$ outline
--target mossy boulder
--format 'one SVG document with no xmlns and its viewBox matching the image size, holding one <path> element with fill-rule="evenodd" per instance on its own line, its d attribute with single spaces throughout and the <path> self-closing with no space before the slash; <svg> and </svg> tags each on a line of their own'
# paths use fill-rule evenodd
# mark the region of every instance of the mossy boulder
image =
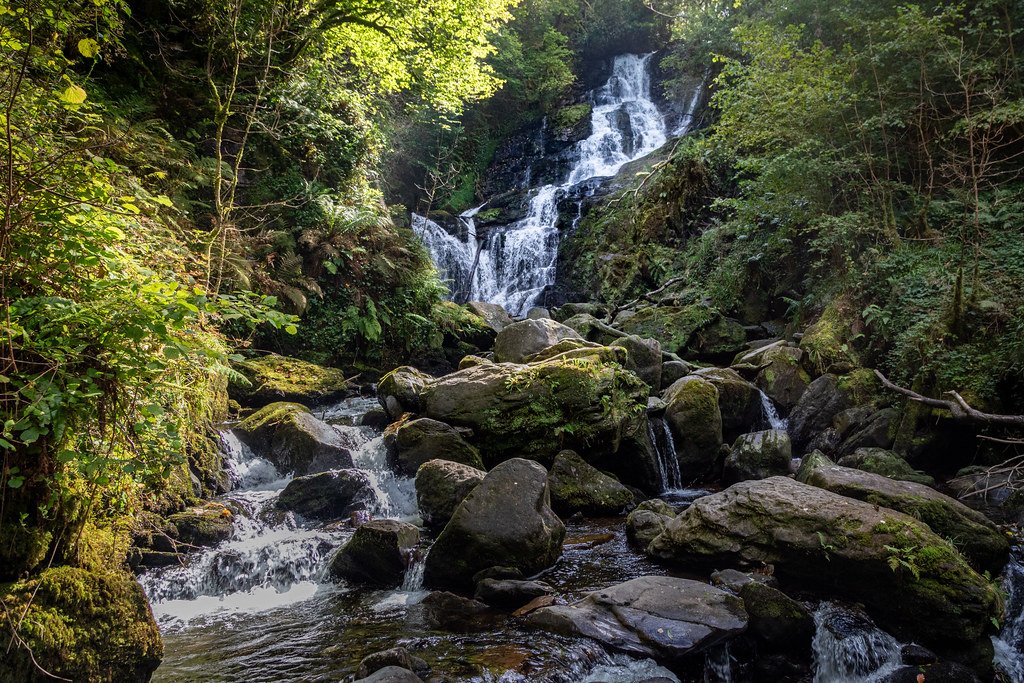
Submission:
<svg viewBox="0 0 1024 683">
<path fill-rule="evenodd" d="M 743 585 L 739 593 L 749 616 L 749 631 L 774 650 L 783 650 L 806 655 L 810 653 L 811 644 L 815 631 L 814 619 L 805 607 L 778 589 L 757 581 L 752 580 Z"/>
<path fill-rule="evenodd" d="M 356 469 L 339 469 L 295 478 L 291 480 L 280 494 L 276 502 L 276 507 L 314 520 L 329 521 L 341 519 L 356 511 L 366 509 L 374 499 L 373 487 L 368 476 L 364 471 Z"/>
<path fill-rule="evenodd" d="M 585 102 L 560 108 L 550 117 L 554 136 L 560 142 L 576 142 L 587 138 L 591 133 L 591 115 L 593 108 L 590 103 Z"/>
<path fill-rule="evenodd" d="M 494 347 L 494 355 L 497 362 L 521 363 L 526 357 L 544 350 L 564 339 L 578 339 L 582 338 L 575 330 L 551 319 L 536 319 L 521 321 L 505 327 L 497 336 Z"/>
<path fill-rule="evenodd" d="M 626 518 L 626 528 L 627 540 L 636 547 L 643 549 L 656 537 L 663 532 L 668 522 L 676 516 L 674 509 L 666 502 L 660 499 L 650 499 L 639 504 Z"/>
<path fill-rule="evenodd" d="M 867 417 L 862 421 L 839 431 L 841 441 L 836 451 L 837 456 L 841 457 L 853 453 L 862 448 L 890 448 L 893 444 L 899 424 L 900 414 L 896 408 L 885 408 L 876 411 L 865 405 L 869 409 Z"/>
<path fill-rule="evenodd" d="M 113 681 L 132 683 L 148 681 L 164 655 L 161 637 L 143 590 L 128 572 L 118 569 L 92 570 L 63 566 L 44 570 L 39 576 L 0 587 L 0 597 L 8 608 L 0 613 L 0 630 L 5 634 L 0 640 L 4 655 L 0 657 L 0 680 L 11 683 L 53 681 L 39 671 L 38 666 L 57 676 L 83 683 L 97 683 Z M 13 627 L 31 651 L 9 642 Z M 6 620 L 15 614 L 21 625 L 15 626 Z"/>
<path fill-rule="evenodd" d="M 722 415 L 719 405 L 719 389 L 707 379 L 692 374 L 679 380 L 665 391 L 664 398 L 667 405 L 665 417 L 674 436 L 682 477 L 689 481 L 705 477 L 713 470 L 723 443 Z"/>
<path fill-rule="evenodd" d="M 924 485 L 935 487 L 935 478 L 916 470 L 903 458 L 895 452 L 880 448 L 859 448 L 851 454 L 841 457 L 837 464 L 843 466 L 878 474 L 896 480 L 913 482 Z"/>
<path fill-rule="evenodd" d="M 513 458 L 502 463 L 489 472 L 483 480 L 458 506 L 452 518 L 432 546 L 425 561 L 424 581 L 429 586 L 469 591 L 473 588 L 473 576 L 482 570 L 497 566 L 518 569 L 524 575 L 530 575 L 550 566 L 560 557 L 565 533 L 564 525 L 551 508 L 546 470 L 538 463 L 520 458 Z"/>
<path fill-rule="evenodd" d="M 723 479 L 726 483 L 767 478 L 788 473 L 792 457 L 791 443 L 787 433 L 779 430 L 766 430 L 742 435 L 736 440 L 730 453 L 725 459 Z"/>
<path fill-rule="evenodd" d="M 12 580 L 38 567 L 45 559 L 53 538 L 52 532 L 38 527 L 7 522 L 0 525 L 0 581 Z"/>
<path fill-rule="evenodd" d="M 757 374 L 754 384 L 786 412 L 793 409 L 811 383 L 811 378 L 802 365 L 804 353 L 800 348 L 781 345 L 767 349 L 757 357 L 756 365 L 766 365 Z"/>
<path fill-rule="evenodd" d="M 441 529 L 448 523 L 458 506 L 485 477 L 485 471 L 464 464 L 437 459 L 426 462 L 419 467 L 415 479 L 415 487 L 419 509 L 425 523 L 431 528 Z"/>
<path fill-rule="evenodd" d="M 801 350 L 805 352 L 804 362 L 806 369 L 816 375 L 830 372 L 841 373 L 859 365 L 858 359 L 850 344 L 851 338 L 854 334 L 853 330 L 859 323 L 849 311 L 849 304 L 837 299 L 827 307 L 817 321 L 805 330 L 799 345 Z"/>
<path fill-rule="evenodd" d="M 843 387 L 838 376 L 830 374 L 825 374 L 813 381 L 800 398 L 790 415 L 788 431 L 797 452 L 801 452 L 816 436 L 830 427 L 836 415 L 853 406 L 854 402 L 850 391 Z"/>
<path fill-rule="evenodd" d="M 586 314 L 598 318 L 604 318 L 608 312 L 608 306 L 596 303 L 566 303 L 552 311 L 552 317 L 556 320 L 563 323 L 574 316 L 580 314 Z"/>
<path fill-rule="evenodd" d="M 423 389 L 435 378 L 411 366 L 403 366 L 394 369 L 382 377 L 377 386 L 377 393 L 378 401 L 392 420 L 396 420 L 403 414 L 407 412 L 418 412 L 420 408 L 419 399 Z"/>
<path fill-rule="evenodd" d="M 557 343 L 537 353 L 524 357 L 523 362 L 529 364 L 538 363 L 559 356 L 566 358 L 579 356 L 584 357 L 591 353 L 585 350 L 589 349 L 602 348 L 601 344 L 580 339 L 563 339 Z"/>
<path fill-rule="evenodd" d="M 721 315 L 717 310 L 701 305 L 679 306 L 656 306 L 643 309 L 620 322 L 616 320 L 617 327 L 627 334 L 657 339 L 664 350 L 682 356 L 687 353 L 692 340 L 698 332 L 720 319 Z"/>
<path fill-rule="evenodd" d="M 744 348 L 747 339 L 746 332 L 742 324 L 733 319 L 720 316 L 712 322 L 697 331 L 689 341 L 686 351 L 682 354 L 683 358 L 718 363 L 726 363 L 739 351 Z"/>
<path fill-rule="evenodd" d="M 340 435 L 334 428 L 315 417 L 301 404 L 281 402 L 267 405 L 235 425 L 234 431 L 254 452 L 270 461 L 282 474 L 289 473 L 304 475 L 334 469 L 353 467 L 351 455 Z"/>
<path fill-rule="evenodd" d="M 973 569 L 954 547 L 921 521 L 888 508 L 849 498 L 783 477 L 739 483 L 721 492 L 699 499 L 667 525 L 666 530 L 647 547 L 653 557 L 684 567 L 719 568 L 726 566 L 773 564 L 776 574 L 800 584 L 805 589 L 863 603 L 886 630 L 936 649 L 958 650 L 964 642 L 985 643 L 993 628 L 991 619 L 999 614 L 999 598 L 993 586 Z"/>
<path fill-rule="evenodd" d="M 1009 552 L 1008 538 L 985 516 L 950 497 L 922 484 L 906 481 L 897 481 L 881 475 L 837 465 L 819 459 L 802 467 L 797 475 L 800 481 L 845 496 L 902 512 L 927 524 L 936 534 L 948 539 L 971 561 L 980 569 L 997 573 L 1006 563 Z"/>
<path fill-rule="evenodd" d="M 626 335 L 620 334 L 611 334 L 609 326 L 605 324 L 592 315 L 585 313 L 579 313 L 563 321 L 563 324 L 573 329 L 583 338 L 591 342 L 603 344 L 610 344 L 617 339 Z"/>
<path fill-rule="evenodd" d="M 414 525 L 394 520 L 373 520 L 359 526 L 350 540 L 332 557 L 330 571 L 332 576 L 354 582 L 387 587 L 395 587 L 401 585 L 412 554 L 419 542 L 419 530 Z"/>
<path fill-rule="evenodd" d="M 723 439 L 727 442 L 731 442 L 741 435 L 757 429 L 763 421 L 763 408 L 759 391 L 756 386 L 746 380 L 731 368 L 710 367 L 697 370 L 694 374 L 712 383 L 718 390 L 720 411 L 722 416 Z"/>
<path fill-rule="evenodd" d="M 167 520 L 170 526 L 169 532 L 176 541 L 193 546 L 212 546 L 229 539 L 233 533 L 234 516 L 227 507 L 214 503 L 210 503 L 201 507 L 196 507 L 171 515 Z M 178 550 L 178 548 L 173 548 L 169 550 Z"/>
<path fill-rule="evenodd" d="M 567 450 L 559 453 L 555 459 L 548 476 L 548 480 L 553 510 L 563 517 L 578 513 L 591 516 L 614 515 L 621 514 L 625 509 L 633 504 L 634 494 L 615 478 L 601 472 L 587 463 L 575 452 Z"/>
<path fill-rule="evenodd" d="M 238 362 L 234 368 L 248 381 L 248 386 L 236 379 L 229 386 L 229 396 L 243 406 L 256 408 L 277 402 L 297 402 L 310 406 L 341 398 L 348 388 L 344 373 L 341 369 L 325 367 L 295 358 L 271 354 L 266 356 Z"/>
<path fill-rule="evenodd" d="M 490 329 L 497 333 L 501 332 L 504 328 L 514 323 L 514 319 L 509 314 L 504 307 L 498 304 L 477 301 L 467 303 L 466 307 L 470 312 L 483 320 Z"/>
<path fill-rule="evenodd" d="M 640 379 L 620 366 L 624 350 L 602 347 L 571 351 L 541 362 L 528 365 L 506 363 L 473 367 L 439 378 L 424 389 L 421 399 L 424 416 L 458 427 L 469 427 L 486 465 L 490 466 L 520 454 L 549 465 L 562 448 L 577 450 L 588 462 L 617 473 L 638 467 L 624 447 L 625 442 L 639 433 L 646 434 L 646 404 L 648 388 Z"/>
<path fill-rule="evenodd" d="M 662 380 L 662 352 L 660 343 L 655 339 L 646 339 L 633 335 L 612 341 L 611 346 L 626 348 L 627 356 L 623 367 L 634 373 L 651 388 L 652 393 L 660 391 Z"/>
<path fill-rule="evenodd" d="M 483 469 L 483 463 L 478 449 L 469 443 L 460 431 L 443 422 L 427 418 L 403 419 L 389 427 L 384 434 L 385 443 L 397 469 L 407 476 L 415 476 L 421 465 L 428 461 L 438 459 L 464 464 L 477 469 Z"/>
</svg>

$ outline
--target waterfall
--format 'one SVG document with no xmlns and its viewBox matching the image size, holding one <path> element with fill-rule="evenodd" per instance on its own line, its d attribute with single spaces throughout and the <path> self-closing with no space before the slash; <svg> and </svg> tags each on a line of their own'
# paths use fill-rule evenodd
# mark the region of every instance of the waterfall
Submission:
<svg viewBox="0 0 1024 683">
<path fill-rule="evenodd" d="M 728 642 L 708 650 L 705 656 L 704 683 L 732 683 L 732 659 L 729 650 Z"/>
<path fill-rule="evenodd" d="M 879 629 L 864 615 L 830 602 L 823 602 L 814 614 L 816 630 L 812 645 L 815 674 L 814 683 L 869 683 L 893 671 L 901 664 L 900 643 L 890 635 Z"/>
<path fill-rule="evenodd" d="M 674 136 L 681 136 L 689 133 L 692 129 L 695 122 L 696 113 L 705 90 L 705 82 L 709 76 L 705 73 L 705 78 L 696 86 L 686 111 L 680 121 L 673 133 Z"/>
<path fill-rule="evenodd" d="M 611 76 L 603 86 L 590 93 L 592 134 L 579 142 L 573 152 L 575 160 L 562 184 L 549 184 L 530 189 L 526 217 L 510 225 L 493 227 L 481 243 L 473 218 L 480 208 L 464 213 L 460 218 L 464 237 L 452 235 L 435 222 L 423 216 L 412 215 L 413 228 L 425 243 L 443 278 L 449 282 L 454 300 L 480 300 L 500 304 L 512 313 L 521 315 L 537 303 L 544 290 L 554 282 L 559 242 L 559 202 L 577 194 L 576 189 L 591 179 L 613 176 L 627 163 L 651 153 L 666 143 L 667 133 L 662 114 L 651 99 L 649 68 L 652 55 L 626 55 L 615 57 Z M 580 207 L 577 201 L 575 222 L 579 217 Z"/>
<path fill-rule="evenodd" d="M 1005 609 L 1006 621 L 998 637 L 992 638 L 995 651 L 994 661 L 996 669 L 1003 672 L 1012 683 L 1024 683 L 1024 546 L 1016 545 L 1013 550 L 1011 558 L 1004 572 L 1004 586 L 1007 592 Z"/>
<path fill-rule="evenodd" d="M 682 479 L 675 445 L 671 432 L 663 417 L 648 417 L 648 433 L 656 451 L 661 482 L 661 488 L 662 492 L 682 489 Z"/>
<path fill-rule="evenodd" d="M 788 430 L 788 419 L 782 418 L 779 414 L 776 406 L 769 396 L 762 391 L 759 390 L 762 408 L 762 413 L 764 422 L 770 429 L 784 431 Z"/>
</svg>

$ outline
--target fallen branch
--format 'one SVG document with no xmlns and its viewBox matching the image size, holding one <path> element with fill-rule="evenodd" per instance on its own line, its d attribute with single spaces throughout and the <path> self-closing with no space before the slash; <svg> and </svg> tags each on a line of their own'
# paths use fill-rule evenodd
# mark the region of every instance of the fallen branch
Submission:
<svg viewBox="0 0 1024 683">
<path fill-rule="evenodd" d="M 929 406 L 946 410 L 950 412 L 954 420 L 971 423 L 1005 426 L 1024 429 L 1024 415 L 1001 415 L 985 413 L 972 408 L 956 391 L 950 391 L 945 393 L 952 397 L 952 401 L 926 397 L 893 383 L 876 369 L 875 374 L 886 388 L 891 390 L 912 400 Z"/>
</svg>

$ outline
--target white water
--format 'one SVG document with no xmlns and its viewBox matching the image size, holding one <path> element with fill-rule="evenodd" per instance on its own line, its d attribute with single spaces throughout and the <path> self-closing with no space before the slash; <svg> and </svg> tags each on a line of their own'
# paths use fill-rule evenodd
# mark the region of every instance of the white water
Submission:
<svg viewBox="0 0 1024 683">
<path fill-rule="evenodd" d="M 1024 683 L 1024 548 L 1016 547 L 1004 573 L 1004 586 L 1007 592 L 1005 615 L 1005 623 L 999 636 L 992 639 L 995 650 L 995 668 L 1003 673 L 1011 683 Z"/>
<path fill-rule="evenodd" d="M 714 647 L 707 651 L 705 658 L 704 683 L 732 683 L 733 679 L 732 672 L 732 658 L 730 654 L 728 642 L 718 646 Z"/>
<path fill-rule="evenodd" d="M 537 302 L 543 290 L 554 282 L 559 241 L 558 224 L 558 205 L 575 188 L 590 179 L 613 176 L 627 163 L 647 155 L 665 144 L 667 135 L 663 116 L 651 99 L 649 68 L 651 57 L 626 54 L 615 58 L 611 77 L 604 85 L 590 94 L 592 134 L 577 144 L 575 152 L 576 160 L 563 183 L 543 185 L 531 191 L 526 217 L 516 223 L 492 229 L 482 241 L 477 233 L 474 218 L 480 207 L 461 215 L 464 236 L 455 236 L 427 217 L 413 215 L 412 227 L 425 243 L 444 279 L 448 280 L 454 299 L 478 300 L 501 304 L 511 313 L 521 315 Z"/>
<path fill-rule="evenodd" d="M 709 74 L 705 74 L 705 78 L 698 84 L 694 91 L 687 109 L 673 133 L 674 136 L 681 136 L 687 134 L 692 130 L 696 120 L 696 113 L 705 90 L 705 83 Z"/>
<path fill-rule="evenodd" d="M 814 671 L 814 683 L 871 683 L 892 672 L 901 665 L 900 644 L 895 638 L 874 626 L 867 618 L 839 605 L 823 601 L 814 614 L 816 631 L 812 644 Z"/>
<path fill-rule="evenodd" d="M 774 403 L 769 396 L 762 391 L 759 391 L 761 400 L 763 419 L 770 429 L 784 431 L 788 429 L 788 420 L 780 416 Z"/>
<path fill-rule="evenodd" d="M 663 418 L 659 417 L 648 417 L 648 428 L 649 436 L 657 454 L 662 493 L 676 491 L 682 489 L 682 478 L 676 448 L 671 431 Z"/>
</svg>

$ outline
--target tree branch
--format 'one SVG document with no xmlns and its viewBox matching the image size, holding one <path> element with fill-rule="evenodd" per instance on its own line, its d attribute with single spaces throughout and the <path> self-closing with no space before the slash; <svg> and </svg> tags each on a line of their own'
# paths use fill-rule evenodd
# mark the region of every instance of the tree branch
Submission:
<svg viewBox="0 0 1024 683">
<path fill-rule="evenodd" d="M 879 371 L 875 370 L 875 374 L 882 383 L 884 387 L 919 403 L 949 411 L 955 420 L 970 423 L 1005 426 L 1024 429 L 1024 415 L 1001 415 L 985 413 L 972 408 L 956 391 L 946 392 L 954 399 L 951 401 L 931 398 L 923 396 L 911 390 L 894 384 Z"/>
</svg>

